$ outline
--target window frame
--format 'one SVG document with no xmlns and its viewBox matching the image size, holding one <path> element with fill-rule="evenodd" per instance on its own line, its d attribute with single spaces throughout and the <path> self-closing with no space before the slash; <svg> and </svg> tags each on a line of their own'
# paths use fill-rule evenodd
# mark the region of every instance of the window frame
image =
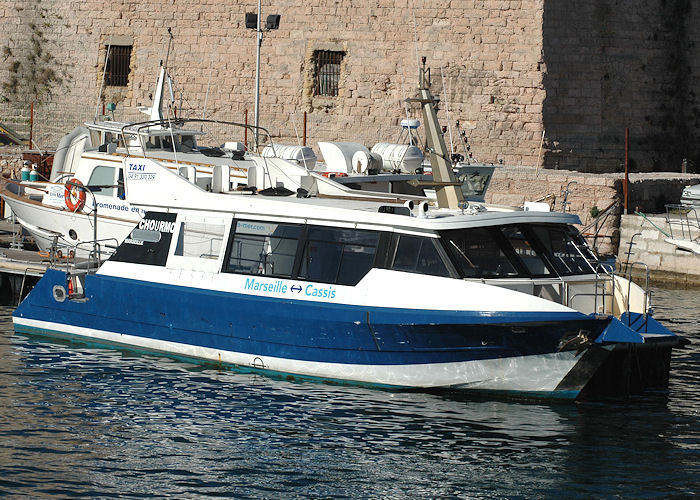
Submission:
<svg viewBox="0 0 700 500">
<path fill-rule="evenodd" d="M 114 87 L 128 87 L 129 83 L 129 78 L 131 74 L 131 58 L 133 51 L 133 45 L 125 45 L 111 44 L 106 47 L 109 53 L 106 63 L 105 74 L 105 86 Z"/>
<path fill-rule="evenodd" d="M 314 70 L 313 77 L 313 97 L 325 97 L 329 98 L 338 97 L 340 92 L 340 82 L 342 66 L 346 53 L 345 51 L 324 50 L 315 50 L 313 54 L 313 66 Z M 337 65 L 337 71 L 329 67 L 333 65 Z M 328 70 L 323 69 L 328 67 Z M 327 80 L 323 81 L 324 77 Z"/>
</svg>

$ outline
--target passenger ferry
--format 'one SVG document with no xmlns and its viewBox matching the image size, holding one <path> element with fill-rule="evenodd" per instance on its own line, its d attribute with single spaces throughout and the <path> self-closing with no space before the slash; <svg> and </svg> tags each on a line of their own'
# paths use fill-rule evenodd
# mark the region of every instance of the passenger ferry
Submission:
<svg viewBox="0 0 700 500">
<path fill-rule="evenodd" d="M 598 263 L 573 225 L 579 218 L 570 214 L 496 207 L 463 201 L 446 159 L 444 142 L 437 126 L 429 140 L 439 206 L 396 197 L 312 196 L 313 189 L 288 196 L 267 197 L 251 192 L 210 192 L 149 158 L 125 158 L 125 185 L 130 201 L 145 210 L 145 215 L 111 257 L 96 270 L 49 270 L 13 315 L 16 332 L 48 335 L 157 353 L 281 377 L 393 389 L 460 389 L 549 398 L 575 399 L 605 393 L 623 393 L 668 384 L 671 350 L 684 342 L 651 317 L 649 296 L 642 288 Z M 418 99 L 427 118 L 434 121 L 434 101 L 425 83 Z"/>
</svg>

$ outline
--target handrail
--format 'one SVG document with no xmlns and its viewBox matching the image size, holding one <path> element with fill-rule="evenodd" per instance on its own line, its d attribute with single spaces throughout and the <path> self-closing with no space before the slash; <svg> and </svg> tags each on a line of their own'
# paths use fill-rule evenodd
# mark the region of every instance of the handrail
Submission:
<svg viewBox="0 0 700 500">
<path fill-rule="evenodd" d="M 571 283 L 562 280 L 566 293 L 565 302 L 568 307 L 573 307 L 573 301 L 579 297 L 594 297 L 593 313 L 598 315 L 598 305 L 599 297 L 601 298 L 604 314 L 606 310 L 606 299 L 607 295 L 606 286 L 607 281 L 611 281 L 613 288 L 615 272 L 613 267 L 604 263 L 598 262 L 595 268 L 595 278 L 593 282 L 594 292 L 580 292 L 569 296 L 568 291 Z M 583 284 L 590 283 L 590 281 L 578 282 L 576 284 Z M 602 286 L 602 294 L 601 291 L 601 284 Z"/>
<path fill-rule="evenodd" d="M 606 236 L 599 236 L 600 231 L 602 230 L 607 220 L 620 203 L 620 200 L 615 200 L 604 209 L 590 222 L 585 226 L 581 228 L 580 232 L 584 238 L 591 237 L 593 240 L 593 250 L 597 253 L 597 238 Z M 595 225 L 595 230 L 592 234 L 588 235 L 587 232 Z M 614 231 L 619 229 L 614 229 Z"/>
<path fill-rule="evenodd" d="M 29 267 L 25 268 L 20 288 L 19 290 L 17 306 L 21 305 L 23 293 L 26 282 L 27 272 L 32 271 L 42 273 L 46 272 L 44 268 L 36 268 Z"/>
<path fill-rule="evenodd" d="M 680 227 L 682 239 L 693 240 L 692 234 L 693 228 L 696 232 L 700 231 L 700 220 L 698 216 L 696 208 L 692 206 L 683 204 L 666 204 L 666 222 L 668 226 L 670 234 L 668 237 L 674 239 L 673 230 L 674 225 Z M 695 220 L 694 224 L 691 224 L 691 219 L 687 216 L 692 212 L 695 216 Z M 672 213 L 678 216 L 677 219 L 671 219 L 671 215 Z"/>
<path fill-rule="evenodd" d="M 98 223 L 97 214 L 97 209 L 98 205 L 94 194 L 91 188 L 81 183 L 75 182 L 74 183 L 72 179 L 66 182 L 66 186 L 75 187 L 88 193 L 92 196 L 93 206 L 92 212 L 94 221 L 93 222 L 93 240 L 94 244 L 93 248 L 93 252 L 97 252 L 97 221 Z"/>
<path fill-rule="evenodd" d="M 156 126 L 170 128 L 174 125 L 181 126 L 186 123 L 210 123 L 242 127 L 254 131 L 263 131 L 276 157 L 276 153 L 270 132 L 266 128 L 249 124 L 234 122 L 207 119 L 187 118 L 177 118 L 172 119 L 151 120 L 126 124 L 122 127 L 120 132 L 123 140 L 127 155 L 131 156 L 129 149 L 129 145 L 126 136 L 131 133 L 139 137 L 141 136 L 141 130 Z M 126 130 L 131 127 L 136 127 L 134 131 Z M 142 148 L 145 156 L 145 148 Z"/>
<path fill-rule="evenodd" d="M 644 267 L 646 275 L 644 293 L 643 314 L 646 322 L 648 311 L 649 281 L 649 268 L 647 264 L 639 261 L 631 263 L 627 271 L 628 288 L 626 310 L 628 317 L 628 326 L 631 326 L 631 320 L 630 299 L 632 279 L 632 271 L 634 267 L 638 265 Z"/>
<path fill-rule="evenodd" d="M 625 267 L 623 272 L 626 273 L 629 266 L 629 262 L 632 251 L 632 247 L 634 244 L 634 238 L 643 234 L 639 232 L 635 233 L 635 235 L 634 233 L 630 239 L 625 263 Z"/>
</svg>

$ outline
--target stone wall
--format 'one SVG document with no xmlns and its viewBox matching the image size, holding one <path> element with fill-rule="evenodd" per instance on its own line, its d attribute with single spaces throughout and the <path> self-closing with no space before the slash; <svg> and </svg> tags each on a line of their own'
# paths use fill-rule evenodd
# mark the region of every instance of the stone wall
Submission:
<svg viewBox="0 0 700 500">
<path fill-rule="evenodd" d="M 545 1 L 543 32 L 543 57 L 547 70 L 544 81 L 547 97 L 544 104 L 543 122 L 550 151 L 545 160 L 545 166 L 592 171 L 620 171 L 625 153 L 625 128 L 629 128 L 631 171 L 679 171 L 683 157 L 698 163 L 698 121 L 700 117 L 700 97 L 698 84 L 700 23 L 698 25 L 699 6 L 688 0 L 584 0 L 575 2 Z"/>
<path fill-rule="evenodd" d="M 262 46 L 260 122 L 281 142 L 294 143 L 303 133 L 303 112 L 307 112 L 308 145 L 324 140 L 355 140 L 371 147 L 375 142 L 398 140 L 400 118 L 415 116 L 415 110 L 406 110 L 403 100 L 414 93 L 419 58 L 425 54 L 432 69 L 433 89 L 444 98 L 439 117 L 457 143 L 457 120 L 466 134 L 474 157 L 480 161 L 596 172 L 617 170 L 624 159 L 624 128 L 630 127 L 632 171 L 679 170 L 682 157 L 699 163 L 700 100 L 700 9 L 689 0 L 520 0 L 484 1 L 346 0 L 270 1 L 263 1 L 263 18 L 274 12 L 282 15 L 279 29 L 265 34 Z M 118 112 L 150 104 L 159 61 L 166 56 L 169 26 L 175 36 L 168 64 L 175 81 L 176 103 L 181 113 L 200 117 L 206 101 L 207 116 L 236 121 L 253 120 L 256 34 L 244 27 L 245 12 L 255 12 L 256 1 L 117 0 L 107 3 L 95 0 L 1 0 L 0 27 L 6 35 L 0 43 L 0 84 L 12 81 L 14 62 L 25 61 L 36 48 L 31 39 L 41 30 L 41 55 L 49 62 L 39 69 L 54 72 L 51 103 L 40 122 L 60 105 L 76 108 L 62 128 L 72 128 L 77 121 L 93 115 L 98 106 L 106 42 L 129 39 L 133 45 L 128 87 L 106 87 L 103 101 L 117 103 Z M 312 96 L 314 50 L 344 51 L 338 98 Z M 41 70 L 36 78 L 45 80 L 52 75 Z"/>
<path fill-rule="evenodd" d="M 375 142 L 397 140 L 400 120 L 408 115 L 403 100 L 414 95 L 418 76 L 418 57 L 425 55 L 432 70 L 433 88 L 444 97 L 440 116 L 447 125 L 446 113 L 449 106 L 451 127 L 459 119 L 479 159 L 514 164 L 535 164 L 540 140 L 543 93 L 540 67 L 542 6 L 540 1 L 435 2 L 430 4 L 384 0 L 378 2 L 313 0 L 303 3 L 288 1 L 263 2 L 263 19 L 273 11 L 282 15 L 279 29 L 265 34 L 262 46 L 260 122 L 283 142 L 296 142 L 297 133 L 302 136 L 303 112 L 308 112 L 307 140 L 310 146 L 321 140 L 352 140 L 372 146 Z M 177 105 L 183 95 L 183 112 L 200 116 L 206 100 L 208 116 L 243 122 L 245 109 L 253 122 L 255 71 L 255 33 L 245 29 L 244 15 L 257 9 L 254 1 L 230 3 L 219 0 L 198 1 L 196 8 L 187 0 L 122 0 L 117 2 L 48 0 L 4 0 L 0 5 L 0 25 L 10 35 L 8 45 L 13 54 L 26 53 L 31 33 L 28 25 L 49 19 L 45 51 L 53 55 L 61 69 L 69 74 L 53 98 L 94 109 L 98 100 L 106 41 L 115 36 L 127 36 L 134 40 L 129 88 L 105 90 L 106 100 L 124 108 L 150 104 L 158 63 L 166 54 L 168 26 L 175 36 L 168 64 L 175 81 Z M 315 50 L 345 51 L 338 98 L 312 96 L 312 57 Z M 0 68 L 0 82 L 8 78 L 7 65 Z M 408 116 L 415 117 L 416 109 L 409 109 Z"/>
</svg>

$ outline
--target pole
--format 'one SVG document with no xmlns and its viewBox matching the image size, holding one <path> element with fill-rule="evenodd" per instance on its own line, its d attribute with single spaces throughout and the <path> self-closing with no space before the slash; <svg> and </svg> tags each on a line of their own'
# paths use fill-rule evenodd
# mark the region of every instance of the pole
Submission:
<svg viewBox="0 0 700 500">
<path fill-rule="evenodd" d="M 33 136 L 34 114 L 34 102 L 31 102 L 30 107 L 30 129 L 29 134 L 30 132 L 29 141 L 29 148 L 32 149 L 33 145 Z"/>
<path fill-rule="evenodd" d="M 306 146 L 307 142 L 307 113 L 308 112 L 304 111 L 303 128 L 303 146 Z"/>
<path fill-rule="evenodd" d="M 256 59 L 256 73 L 255 96 L 255 107 L 254 124 L 255 128 L 254 135 L 254 146 L 256 152 L 258 147 L 259 105 L 259 96 L 260 74 L 260 56 L 262 40 L 261 19 L 261 0 L 258 0 L 257 11 L 257 36 Z"/>
<path fill-rule="evenodd" d="M 624 213 L 629 214 L 628 206 L 629 184 L 629 128 L 625 128 L 625 166 L 624 164 L 625 171 L 624 190 L 623 188 L 624 198 Z"/>
<path fill-rule="evenodd" d="M 244 128 L 244 149 L 248 151 L 248 110 L 246 107 L 244 115 L 244 124 L 246 125 Z"/>
</svg>

